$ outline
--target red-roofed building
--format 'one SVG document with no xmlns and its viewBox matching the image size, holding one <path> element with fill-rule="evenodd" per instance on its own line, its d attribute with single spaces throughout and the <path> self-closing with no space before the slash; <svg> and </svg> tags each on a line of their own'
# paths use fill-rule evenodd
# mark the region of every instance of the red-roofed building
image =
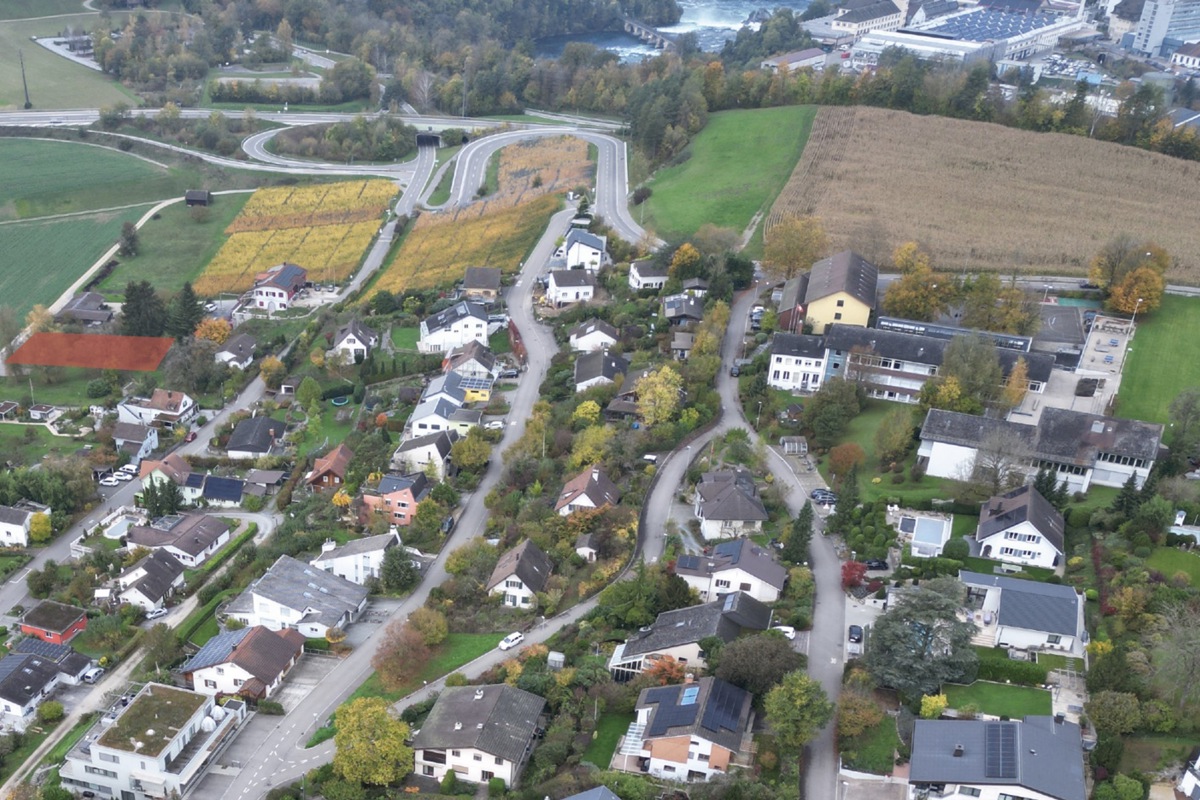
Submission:
<svg viewBox="0 0 1200 800">
<path fill-rule="evenodd" d="M 66 644 L 76 635 L 86 629 L 87 619 L 85 609 L 52 601 L 46 600 L 25 613 L 20 622 L 21 632 L 53 644 Z"/>
<path fill-rule="evenodd" d="M 310 491 L 318 491 L 326 489 L 339 489 L 344 483 L 348 465 L 354 454 L 345 444 L 339 444 L 326 455 L 315 460 L 313 469 L 306 478 L 305 482 Z"/>
</svg>

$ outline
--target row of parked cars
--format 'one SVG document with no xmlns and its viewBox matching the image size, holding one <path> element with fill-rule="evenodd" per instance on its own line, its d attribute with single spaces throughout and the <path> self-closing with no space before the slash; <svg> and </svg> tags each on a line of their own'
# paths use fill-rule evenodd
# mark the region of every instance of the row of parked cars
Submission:
<svg viewBox="0 0 1200 800">
<path fill-rule="evenodd" d="M 127 464 L 110 473 L 111 474 L 101 478 L 98 482 L 100 486 L 111 487 L 115 487 L 124 482 L 128 482 L 134 479 L 137 475 L 138 471 L 138 467 L 131 464 Z"/>
</svg>

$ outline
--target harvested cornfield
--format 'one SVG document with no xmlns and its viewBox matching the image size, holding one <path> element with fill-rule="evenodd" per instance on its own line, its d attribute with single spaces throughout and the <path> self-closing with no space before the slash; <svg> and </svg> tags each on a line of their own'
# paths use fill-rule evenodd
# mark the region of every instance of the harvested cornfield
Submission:
<svg viewBox="0 0 1200 800">
<path fill-rule="evenodd" d="M 502 207 L 511 207 L 525 203 L 543 194 L 559 192 L 592 184 L 593 165 L 588 154 L 588 144 L 583 140 L 568 136 L 523 141 L 504 147 L 499 153 L 498 184 L 499 192 L 488 200 L 492 210 Z"/>
<path fill-rule="evenodd" d="M 915 239 L 928 249 L 941 269 L 1085 275 L 1089 258 L 1116 234 L 1127 233 L 1158 242 L 1178 260 L 1167 276 L 1174 283 L 1200 284 L 1200 164 L 1127 147 L 1064 134 L 1036 134 L 995 125 L 868 108 L 821 108 L 802 157 L 768 217 L 767 229 L 788 215 L 815 215 L 822 220 L 835 249 L 854 249 L 878 263 L 886 264 L 895 245 Z"/>
</svg>

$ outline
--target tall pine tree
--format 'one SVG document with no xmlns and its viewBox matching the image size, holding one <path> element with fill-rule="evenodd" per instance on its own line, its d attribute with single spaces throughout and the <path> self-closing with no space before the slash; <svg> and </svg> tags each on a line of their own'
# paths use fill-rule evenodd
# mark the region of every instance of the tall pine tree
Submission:
<svg viewBox="0 0 1200 800">
<path fill-rule="evenodd" d="M 167 319 L 166 306 L 149 282 L 143 280 L 129 283 L 126 288 L 124 303 L 122 307 L 121 332 L 126 335 L 155 337 L 163 335 Z"/>
<path fill-rule="evenodd" d="M 806 500 L 805 504 L 792 524 L 782 554 L 783 559 L 794 564 L 806 563 L 809 559 L 809 548 L 813 531 L 813 510 L 810 502 Z"/>
<path fill-rule="evenodd" d="M 189 281 L 184 284 L 181 290 L 172 300 L 168 308 L 165 329 L 165 333 L 180 342 L 193 335 L 197 327 L 204 316 L 203 308 Z"/>
</svg>

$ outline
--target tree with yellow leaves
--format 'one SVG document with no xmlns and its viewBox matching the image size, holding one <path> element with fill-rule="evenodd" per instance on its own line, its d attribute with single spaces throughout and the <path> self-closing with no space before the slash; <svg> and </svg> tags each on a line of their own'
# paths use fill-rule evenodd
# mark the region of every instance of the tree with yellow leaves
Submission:
<svg viewBox="0 0 1200 800">
<path fill-rule="evenodd" d="M 901 277 L 889 284 L 883 300 L 883 309 L 888 315 L 923 321 L 932 321 L 946 311 L 949 299 L 954 287 L 950 277 L 934 272 L 929 254 L 921 249 L 916 242 L 907 242 L 897 247 L 893 254 L 893 264 L 901 273 Z"/>
<path fill-rule="evenodd" d="M 584 429 L 575 435 L 569 460 L 569 464 L 572 469 L 578 469 L 582 467 L 602 460 L 607 451 L 607 447 L 614 435 L 613 430 L 607 426 L 601 425 L 596 425 Z"/>
<path fill-rule="evenodd" d="M 815 217 L 791 217 L 775 224 L 768 229 L 764 238 L 763 269 L 769 278 L 776 281 L 787 280 L 799 273 L 810 269 L 813 263 L 826 255 L 830 246 L 829 239 L 819 219 Z"/>
<path fill-rule="evenodd" d="M 730 319 L 730 310 L 728 304 L 722 300 L 718 300 L 708 309 L 696 330 L 693 344 L 692 357 L 718 354 L 721 342 Z"/>
<path fill-rule="evenodd" d="M 1111 288 L 1107 304 L 1110 310 L 1128 314 L 1142 314 L 1156 310 L 1160 305 L 1165 289 L 1165 282 L 1162 274 L 1152 266 L 1147 265 L 1138 267 L 1127 274 L 1121 281 Z"/>
<path fill-rule="evenodd" d="M 351 496 L 342 488 L 336 491 L 331 500 L 334 506 L 343 510 L 349 506 L 351 502 Z"/>
<path fill-rule="evenodd" d="M 671 421 L 679 406 L 683 380 L 679 373 L 670 365 L 665 365 L 647 374 L 637 383 L 636 390 L 638 411 L 645 426 L 650 427 Z"/>
<path fill-rule="evenodd" d="M 587 426 L 595 425 L 599 420 L 601 409 L 598 403 L 593 400 L 585 400 L 576 408 L 572 415 L 572 422 L 580 422 Z"/>
<path fill-rule="evenodd" d="M 285 376 L 286 369 L 281 360 L 274 356 L 267 356 L 262 361 L 260 365 L 260 376 L 268 389 L 277 390 Z"/>
<path fill-rule="evenodd" d="M 700 263 L 701 257 L 700 253 L 691 243 L 684 243 L 673 254 L 669 268 L 669 277 L 681 279 L 689 277 L 694 277 L 693 272 L 696 266 Z"/>
<path fill-rule="evenodd" d="M 1005 405 L 1010 408 L 1015 408 L 1022 403 L 1028 390 L 1029 379 L 1027 362 L 1023 357 L 1019 357 L 1010 372 L 1005 384 L 1002 394 L 1002 398 Z"/>
<path fill-rule="evenodd" d="M 43 304 L 35 304 L 26 316 L 26 324 L 31 333 L 36 333 L 52 331 L 56 328 L 53 315 Z"/>
<path fill-rule="evenodd" d="M 195 338 L 212 341 L 218 344 L 224 344 L 228 339 L 232 331 L 231 323 L 223 318 L 207 317 L 198 324 L 194 332 Z"/>
</svg>

